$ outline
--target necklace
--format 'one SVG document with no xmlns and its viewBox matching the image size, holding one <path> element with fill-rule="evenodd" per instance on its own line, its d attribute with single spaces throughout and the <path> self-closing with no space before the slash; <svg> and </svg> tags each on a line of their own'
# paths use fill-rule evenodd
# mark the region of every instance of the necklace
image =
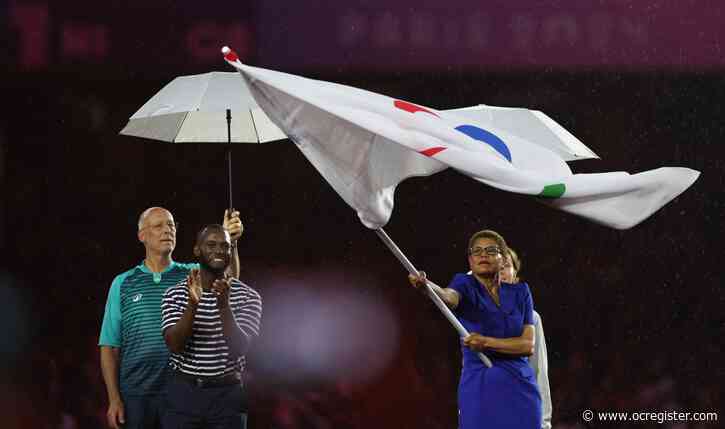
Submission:
<svg viewBox="0 0 725 429">
<path fill-rule="evenodd" d="M 498 291 L 499 288 L 495 286 L 490 287 L 484 283 L 484 286 L 487 291 L 497 306 L 500 306 L 500 301 Z"/>
</svg>

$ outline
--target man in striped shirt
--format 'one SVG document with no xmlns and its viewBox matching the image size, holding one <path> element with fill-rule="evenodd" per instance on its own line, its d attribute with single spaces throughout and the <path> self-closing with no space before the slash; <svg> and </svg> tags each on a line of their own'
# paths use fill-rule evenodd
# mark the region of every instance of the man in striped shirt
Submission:
<svg viewBox="0 0 725 429">
<path fill-rule="evenodd" d="M 245 354 L 254 338 L 258 337 L 262 308 L 261 298 L 255 290 L 239 281 L 225 276 L 225 270 L 230 263 L 231 247 L 229 233 L 220 225 L 208 225 L 199 232 L 194 249 L 194 255 L 199 259 L 199 270 L 194 269 L 186 279 L 165 292 L 162 303 L 162 330 L 164 339 L 171 353 L 172 376 L 168 386 L 166 406 L 163 422 L 164 428 L 246 428 L 246 404 L 241 376 L 245 363 Z"/>
<path fill-rule="evenodd" d="M 145 248 L 145 258 L 142 263 L 116 277 L 109 290 L 99 341 L 101 366 L 109 401 L 107 413 L 108 425 L 112 428 L 160 428 L 163 404 L 163 392 L 167 383 L 169 354 L 160 331 L 161 323 L 160 307 L 164 291 L 185 278 L 196 264 L 184 264 L 173 261 L 172 255 L 176 242 L 177 225 L 170 211 L 160 207 L 151 207 L 142 213 L 138 221 L 138 238 Z M 230 232 L 234 241 L 241 236 L 243 228 L 236 211 L 226 211 L 223 224 Z M 230 275 L 238 277 L 238 256 L 235 248 L 233 262 L 230 267 Z"/>
</svg>

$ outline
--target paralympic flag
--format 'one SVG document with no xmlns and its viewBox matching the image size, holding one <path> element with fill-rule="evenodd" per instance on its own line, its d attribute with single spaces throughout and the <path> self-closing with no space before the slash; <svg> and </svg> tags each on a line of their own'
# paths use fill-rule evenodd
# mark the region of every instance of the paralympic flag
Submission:
<svg viewBox="0 0 725 429">
<path fill-rule="evenodd" d="M 698 178 L 699 172 L 688 168 L 666 167 L 631 175 L 625 172 L 611 172 L 591 174 L 573 174 L 565 161 L 598 156 L 545 114 L 535 111 L 487 106 L 442 111 L 352 87 L 244 65 L 238 59 L 234 51 L 224 48 L 225 60 L 241 73 L 256 101 L 278 127 L 285 132 L 336 191 L 357 213 L 363 224 L 372 229 L 382 228 L 392 215 L 394 190 L 399 183 L 409 177 L 430 175 L 450 167 L 482 183 L 506 191 L 529 195 L 556 208 L 617 229 L 631 228 L 651 215 L 685 190 Z"/>
</svg>

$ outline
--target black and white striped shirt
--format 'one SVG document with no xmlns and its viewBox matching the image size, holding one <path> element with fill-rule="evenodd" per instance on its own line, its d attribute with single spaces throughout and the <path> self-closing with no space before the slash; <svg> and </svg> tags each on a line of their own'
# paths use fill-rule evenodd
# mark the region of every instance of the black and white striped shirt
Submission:
<svg viewBox="0 0 725 429">
<path fill-rule="evenodd" d="M 207 377 L 225 375 L 236 371 L 241 372 L 245 365 L 245 356 L 233 357 L 224 337 L 221 316 L 214 291 L 203 291 L 194 319 L 192 336 L 187 340 L 183 353 L 171 353 L 170 364 L 173 369 L 190 375 Z M 233 278 L 229 292 L 230 309 L 238 326 L 247 337 L 247 344 L 259 335 L 260 322 L 262 313 L 262 304 L 260 295 L 253 289 Z M 165 291 L 162 303 L 162 333 L 178 322 L 187 306 L 189 296 L 188 292 L 187 281 L 183 281 Z"/>
</svg>

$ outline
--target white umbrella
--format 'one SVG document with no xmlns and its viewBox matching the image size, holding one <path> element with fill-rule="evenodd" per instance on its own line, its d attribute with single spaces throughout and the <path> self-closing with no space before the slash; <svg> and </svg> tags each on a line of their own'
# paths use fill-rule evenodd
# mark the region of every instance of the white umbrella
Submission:
<svg viewBox="0 0 725 429">
<path fill-rule="evenodd" d="M 285 134 L 272 122 L 258 105 L 248 90 L 243 78 L 236 72 L 212 72 L 204 74 L 177 77 L 159 91 L 131 116 L 127 125 L 121 130 L 120 134 L 176 143 L 264 143 L 288 138 Z M 230 209 L 232 206 L 231 169 L 231 151 L 227 146 Z"/>
</svg>

